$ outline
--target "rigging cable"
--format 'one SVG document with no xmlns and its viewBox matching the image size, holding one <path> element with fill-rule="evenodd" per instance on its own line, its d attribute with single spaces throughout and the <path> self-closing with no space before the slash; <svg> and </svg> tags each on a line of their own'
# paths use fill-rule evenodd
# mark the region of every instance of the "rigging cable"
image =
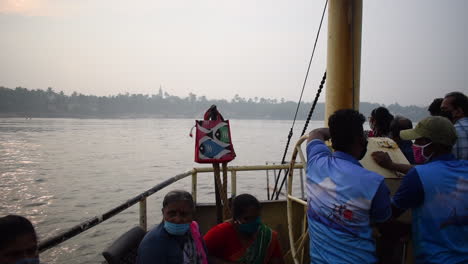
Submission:
<svg viewBox="0 0 468 264">
<path fill-rule="evenodd" d="M 322 90 L 324 86 L 326 79 L 326 70 L 321 81 L 321 82 L 312 106 L 310 110 L 304 126 L 303 130 L 301 134 L 301 138 L 305 133 L 306 131 L 310 120 L 314 111 L 319 98 Z M 279 199 L 279 195 L 285 183 L 289 170 L 290 169 L 286 169 L 286 171 L 280 186 L 276 194 L 275 200 L 277 200 Z"/>
<path fill-rule="evenodd" d="M 302 89 L 298 103 L 291 128 L 289 132 L 285 149 L 281 160 L 281 164 L 284 164 L 287 152 L 289 147 L 290 141 L 293 135 L 293 130 L 302 98 L 303 94 L 308 78 L 312 61 L 314 56 L 315 51 L 320 33 L 324 17 L 328 2 L 328 0 L 326 0 L 323 10 L 318 30 L 317 32 L 315 41 L 313 49 L 309 62 L 305 78 L 303 84 Z M 275 180 L 275 184 L 270 198 L 268 199 L 272 200 L 276 192 L 278 192 L 278 195 L 277 193 L 276 198 L 277 200 L 280 192 L 281 191 L 277 191 L 277 190 L 279 179 L 281 175 L 282 170 L 279 170 L 279 172 L 277 177 Z M 286 178 L 286 176 L 283 177 Z"/>
</svg>

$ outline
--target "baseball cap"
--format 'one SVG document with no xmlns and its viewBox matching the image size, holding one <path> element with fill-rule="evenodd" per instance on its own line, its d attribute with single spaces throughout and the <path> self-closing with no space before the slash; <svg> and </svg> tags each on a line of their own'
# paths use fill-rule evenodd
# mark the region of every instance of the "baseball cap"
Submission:
<svg viewBox="0 0 468 264">
<path fill-rule="evenodd" d="M 453 125 L 450 120 L 444 117 L 436 116 L 432 116 L 424 119 L 420 121 L 414 129 L 409 129 L 400 131 L 400 137 L 404 140 L 411 140 L 421 138 L 429 138 L 432 142 L 447 146 L 453 146 L 457 139 L 456 131 Z"/>
</svg>

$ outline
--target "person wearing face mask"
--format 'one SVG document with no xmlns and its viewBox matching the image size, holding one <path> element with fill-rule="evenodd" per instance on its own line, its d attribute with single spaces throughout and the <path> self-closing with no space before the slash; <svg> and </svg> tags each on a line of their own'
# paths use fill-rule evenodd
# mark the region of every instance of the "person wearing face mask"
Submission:
<svg viewBox="0 0 468 264">
<path fill-rule="evenodd" d="M 137 264 L 150 264 L 154 263 L 169 264 L 207 264 L 208 261 L 204 243 L 199 231 L 198 224 L 193 220 L 195 205 L 191 194 L 185 191 L 171 191 L 164 197 L 162 210 L 163 216 L 163 222 L 146 234 L 139 246 L 137 254 Z"/>
<path fill-rule="evenodd" d="M 307 147 L 307 191 L 308 205 L 307 212 L 310 242 L 310 255 L 313 263 L 377 263 L 375 242 L 372 235 L 372 224 L 386 222 L 391 216 L 390 192 L 384 181 L 384 177 L 362 167 L 358 160 L 363 158 L 367 150 L 367 141 L 363 128 L 365 117 L 357 111 L 351 109 L 337 110 L 330 116 L 328 122 L 329 128 L 320 128 L 309 132 Z M 335 151 L 331 151 L 323 142 L 331 138 L 332 147 Z"/>
<path fill-rule="evenodd" d="M 468 97 L 464 94 L 460 92 L 451 92 L 446 95 L 442 102 L 441 107 L 441 115 L 446 117 L 450 119 L 454 125 L 457 133 L 457 141 L 453 148 L 453 153 L 457 159 L 461 159 L 468 160 Z"/>
<path fill-rule="evenodd" d="M 233 218 L 210 229 L 204 237 L 205 242 L 212 262 L 216 264 L 232 264 L 236 263 L 253 264 L 284 264 L 277 233 L 261 222 L 260 213 L 260 203 L 255 197 L 249 194 L 242 194 L 235 197 L 232 204 L 232 208 Z"/>
<path fill-rule="evenodd" d="M 415 140 L 413 147 L 415 158 L 425 163 L 415 166 L 405 175 L 399 188 L 393 197 L 392 204 L 393 217 L 397 217 L 408 209 L 412 209 L 412 236 L 416 263 L 468 263 L 468 160 L 456 160 L 451 151 L 457 139 L 455 128 L 447 118 L 438 116 L 424 118 L 414 129 L 400 131 L 400 137 L 405 140 Z"/>
<path fill-rule="evenodd" d="M 29 220 L 24 217 L 16 215 L 9 215 L 0 218 L 0 264 L 40 264 L 39 258 L 37 240 L 37 236 L 33 226 Z"/>
</svg>

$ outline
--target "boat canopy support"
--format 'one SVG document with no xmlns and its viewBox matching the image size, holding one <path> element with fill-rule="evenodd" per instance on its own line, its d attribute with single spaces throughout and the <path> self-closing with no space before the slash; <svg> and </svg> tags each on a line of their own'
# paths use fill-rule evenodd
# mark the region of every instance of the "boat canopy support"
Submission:
<svg viewBox="0 0 468 264">
<path fill-rule="evenodd" d="M 328 10 L 327 76 L 325 122 L 325 126 L 328 126 L 328 117 L 336 111 L 340 109 L 352 109 L 359 110 L 360 94 L 361 43 L 362 33 L 362 14 L 363 0 L 330 0 Z"/>
</svg>

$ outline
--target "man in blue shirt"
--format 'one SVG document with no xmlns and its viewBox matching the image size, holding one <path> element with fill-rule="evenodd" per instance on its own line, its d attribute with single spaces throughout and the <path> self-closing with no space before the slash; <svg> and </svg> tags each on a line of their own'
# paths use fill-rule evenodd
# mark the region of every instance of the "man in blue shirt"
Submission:
<svg viewBox="0 0 468 264">
<path fill-rule="evenodd" d="M 365 155 L 367 148 L 367 140 L 364 134 L 363 125 L 365 117 L 357 111 L 349 109 L 336 111 L 328 120 L 328 128 L 314 129 L 309 135 L 307 147 L 308 164 L 307 169 L 307 186 L 308 208 L 307 212 L 310 238 L 310 249 L 311 263 L 376 263 L 375 242 L 372 236 L 371 223 L 386 222 L 391 216 L 390 192 L 384 181 L 384 177 L 362 167 L 359 161 Z M 331 138 L 334 154 L 323 142 Z"/>
<path fill-rule="evenodd" d="M 393 198 L 393 214 L 396 218 L 407 209 L 412 209 L 412 225 L 414 252 L 416 263 L 468 263 L 468 160 L 456 160 L 452 153 L 452 148 L 457 139 L 455 128 L 449 120 L 443 117 L 435 116 L 423 120 L 413 129 L 400 131 L 401 138 L 405 140 L 415 140 L 413 147 L 415 158 L 425 160 L 425 164 L 416 166 L 407 173 Z"/>
</svg>

